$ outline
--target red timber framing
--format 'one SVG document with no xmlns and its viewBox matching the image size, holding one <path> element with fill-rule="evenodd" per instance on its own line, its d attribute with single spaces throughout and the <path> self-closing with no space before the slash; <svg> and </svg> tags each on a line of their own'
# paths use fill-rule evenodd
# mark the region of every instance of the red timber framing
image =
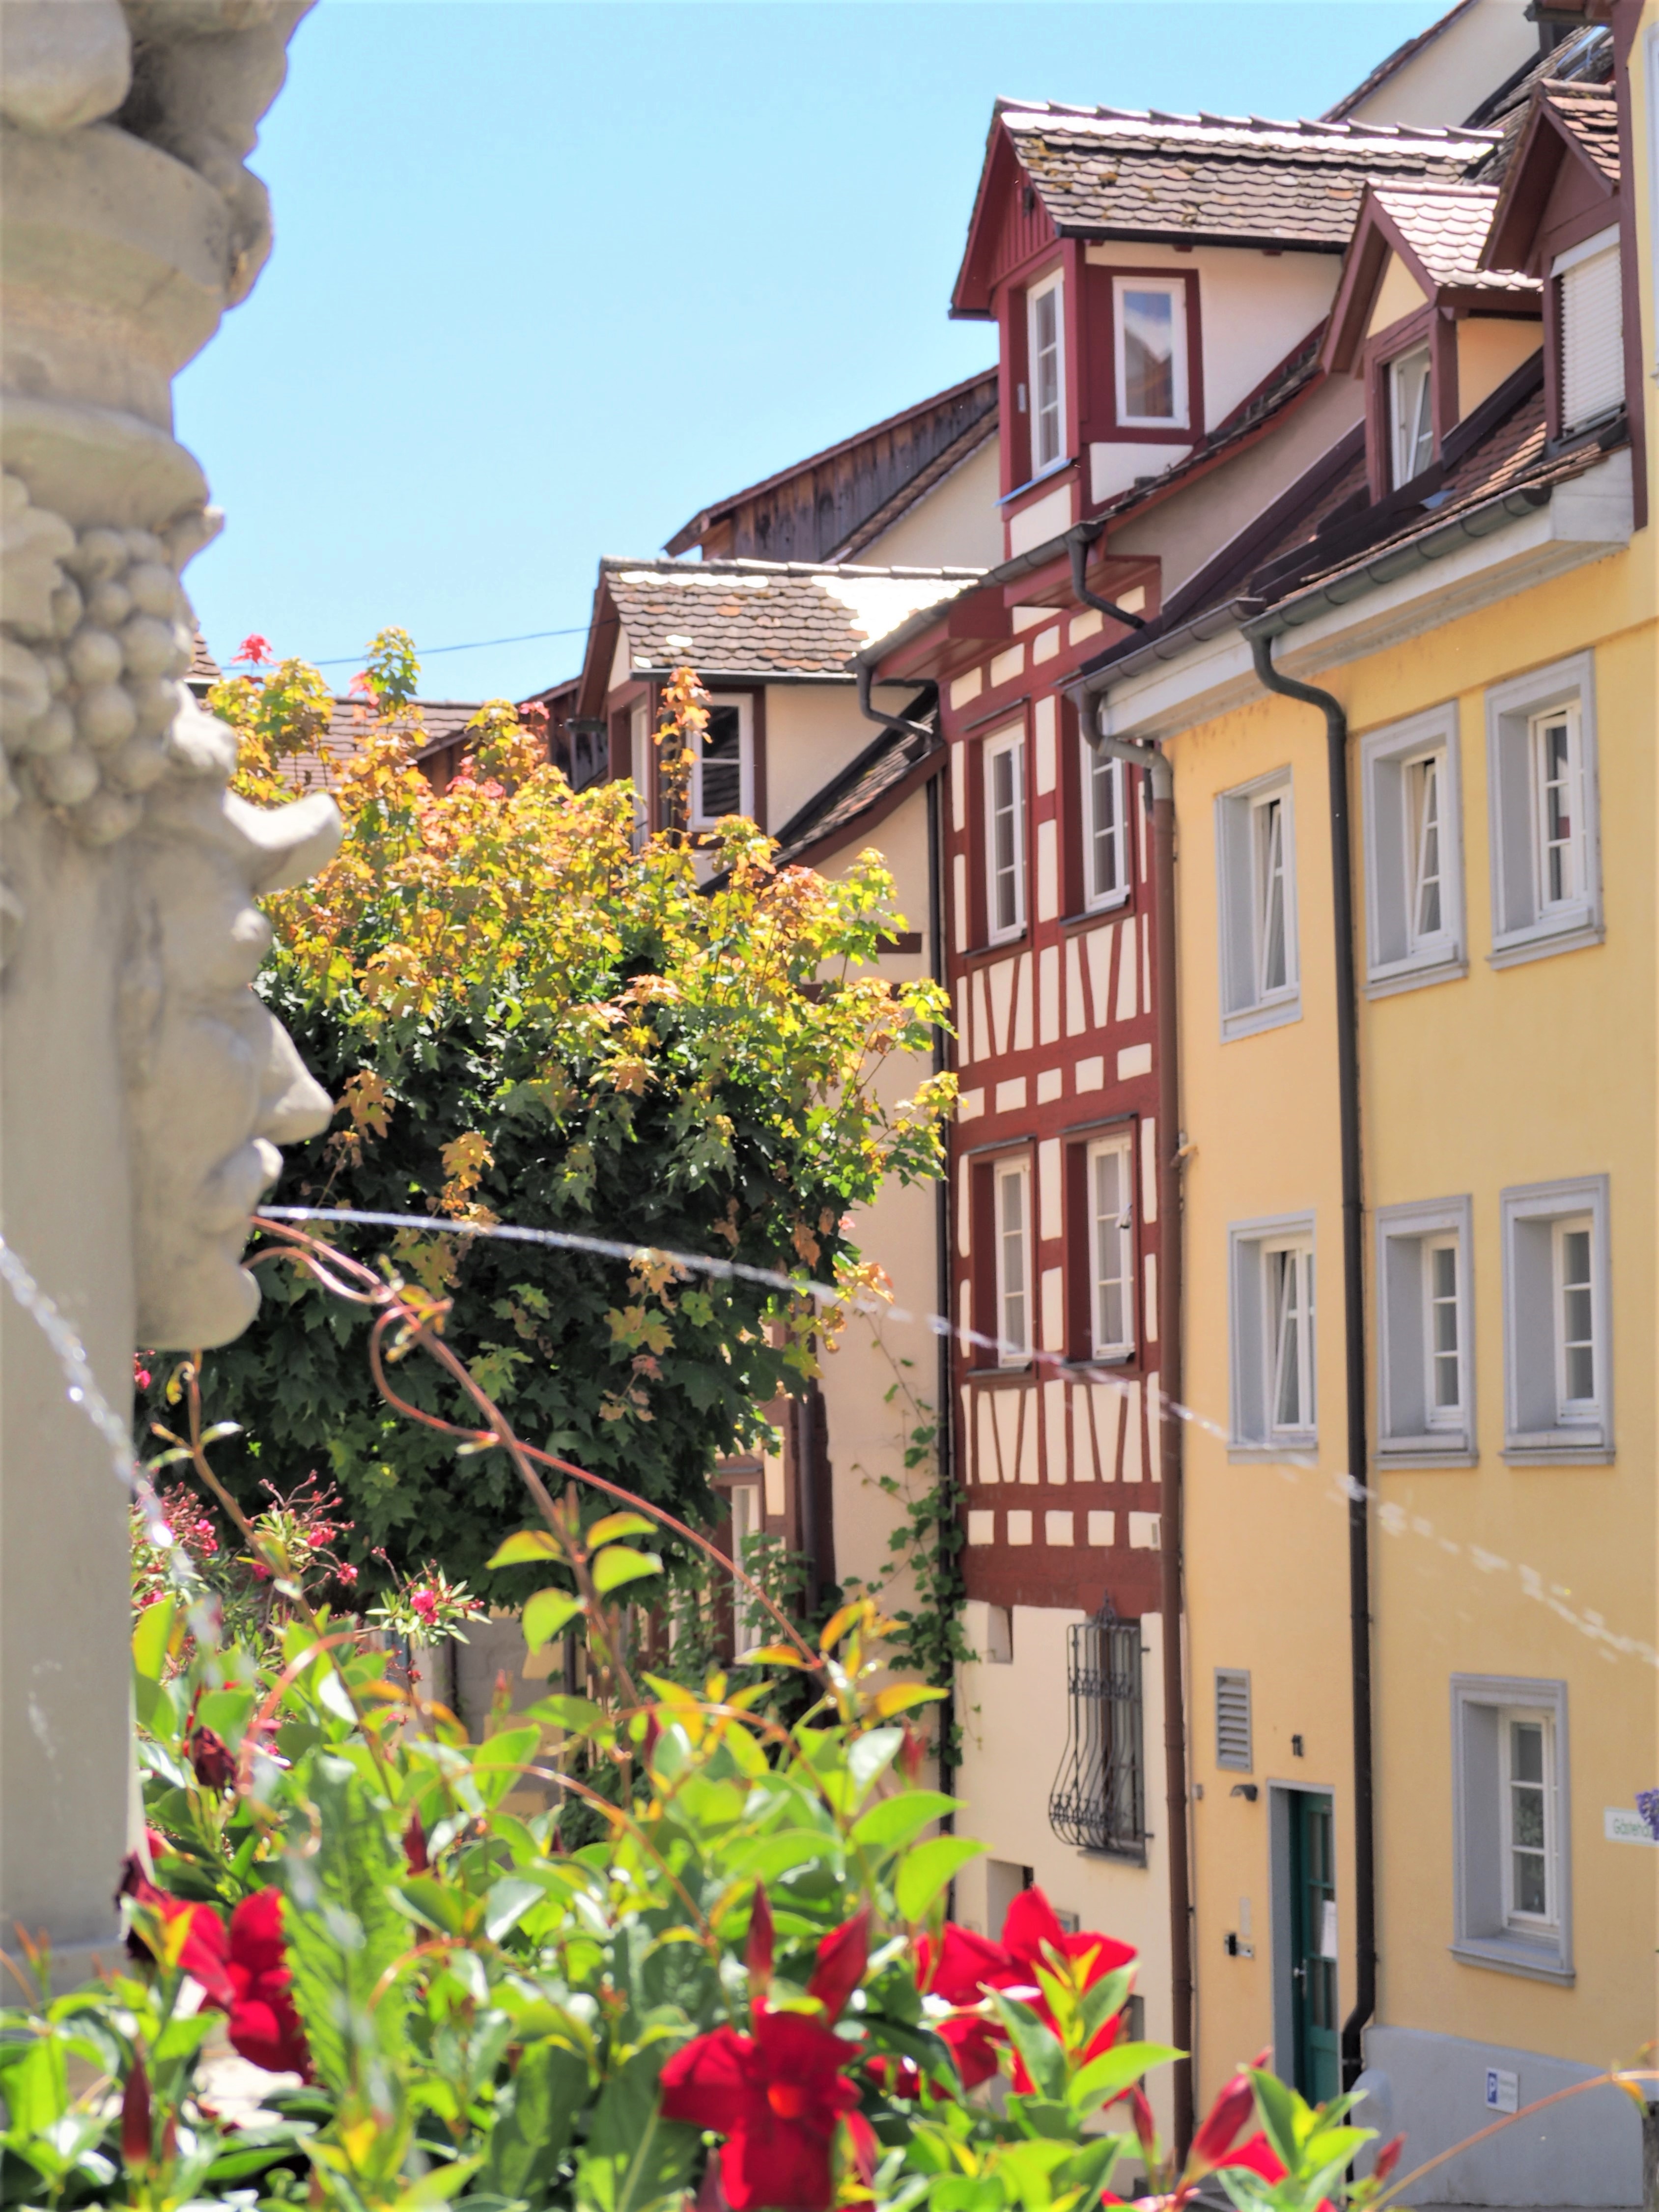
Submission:
<svg viewBox="0 0 1659 2212">
<path fill-rule="evenodd" d="M 1157 1073 L 1148 817 L 1139 769 L 1113 769 L 1111 793 L 1093 793 L 1075 711 L 1061 691 L 1079 665 L 1125 633 L 1073 596 L 1063 547 L 1051 564 L 962 595 L 927 629 L 896 644 L 877 675 L 937 680 L 949 763 L 941 806 L 948 957 L 961 1107 L 951 1133 L 950 1198 L 954 1420 L 968 1595 L 993 1603 L 1096 1610 L 1105 1595 L 1124 1619 L 1156 1613 L 1160 1601 L 1158 1437 L 1148 1409 L 1158 1372 L 1157 1280 L 1163 1232 L 1155 1172 Z M 1156 564 L 1109 560 L 1090 571 L 1091 590 L 1156 607 Z M 1027 1353 L 1000 1352 L 1007 1269 L 1021 1268 Z M 1120 1207 L 1105 1235 L 1111 1342 L 1102 1340 L 1102 1196 Z M 1019 1184 L 1024 1250 L 999 1206 L 1000 1185 Z"/>
</svg>

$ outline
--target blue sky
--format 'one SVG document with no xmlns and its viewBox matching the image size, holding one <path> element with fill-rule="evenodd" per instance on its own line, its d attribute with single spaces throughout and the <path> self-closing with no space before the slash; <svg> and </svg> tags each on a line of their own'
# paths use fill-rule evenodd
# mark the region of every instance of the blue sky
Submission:
<svg viewBox="0 0 1659 2212">
<path fill-rule="evenodd" d="M 273 190 L 277 246 L 255 291 L 177 383 L 178 433 L 204 463 L 228 526 L 188 574 L 207 639 L 221 657 L 256 629 L 282 652 L 326 661 L 343 690 L 374 629 L 400 623 L 422 649 L 584 625 L 601 553 L 650 554 L 700 507 L 989 363 L 992 331 L 945 314 L 995 95 L 1280 115 L 1317 113 L 1443 8 L 1359 0 L 750 0 L 733 5 L 690 0 L 323 0 L 295 33 L 289 76 L 252 163 Z M 433 656 L 422 682 L 426 696 L 523 696 L 575 668 L 581 639 L 576 635 Z"/>
</svg>

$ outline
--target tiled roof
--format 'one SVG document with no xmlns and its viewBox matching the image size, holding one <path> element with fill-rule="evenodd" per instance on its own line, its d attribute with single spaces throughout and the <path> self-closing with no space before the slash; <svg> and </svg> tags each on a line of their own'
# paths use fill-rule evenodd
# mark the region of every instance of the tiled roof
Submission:
<svg viewBox="0 0 1659 2212">
<path fill-rule="evenodd" d="M 847 678 L 847 661 L 872 637 L 882 635 L 921 607 L 949 597 L 977 580 L 981 571 L 774 563 L 749 560 L 701 563 L 606 558 L 600 568 L 624 629 L 632 667 L 643 674 L 690 664 L 702 675 Z"/>
<path fill-rule="evenodd" d="M 201 696 L 207 689 L 221 682 L 222 672 L 210 651 L 198 628 L 194 635 L 191 663 L 185 679 L 186 685 Z"/>
<path fill-rule="evenodd" d="M 1497 187 L 1470 186 L 1430 188 L 1389 185 L 1376 187 L 1374 199 L 1393 221 L 1437 286 L 1482 286 L 1510 290 L 1528 281 L 1481 270 L 1478 264 L 1498 197 Z"/>
<path fill-rule="evenodd" d="M 1608 181 L 1617 187 L 1620 178 L 1620 167 L 1616 94 L 1612 84 L 1565 83 L 1550 80 L 1543 88 L 1543 99 Z"/>
<path fill-rule="evenodd" d="M 283 766 L 283 778 L 299 790 L 329 787 L 337 782 L 364 732 L 374 718 L 374 710 L 360 697 L 334 697 L 329 726 L 314 750 L 290 757 Z M 397 719 L 392 726 L 412 734 L 422 732 L 414 757 L 419 760 L 453 742 L 480 707 L 477 702 L 417 701 L 411 703 L 412 711 Z"/>
<path fill-rule="evenodd" d="M 1615 64 L 1611 34 L 1606 26 L 1595 26 L 1574 35 L 1501 88 L 1470 118 L 1471 125 L 1497 131 L 1497 143 L 1470 166 L 1469 180 L 1500 185 L 1532 112 L 1533 97 L 1540 87 L 1611 87 Z"/>
<path fill-rule="evenodd" d="M 883 729 L 870 745 L 799 810 L 779 831 L 776 864 L 781 866 L 836 843 L 849 842 L 862 821 L 927 761 L 945 750 L 935 727 L 915 733 Z"/>
<path fill-rule="evenodd" d="M 1188 235 L 1197 239 L 1340 251 L 1346 245 L 1367 181 L 1456 180 L 1493 143 L 1483 133 L 1364 125 L 1071 109 L 1041 105 L 1000 110 L 1000 119 L 1058 232 L 1077 235 Z"/>
</svg>

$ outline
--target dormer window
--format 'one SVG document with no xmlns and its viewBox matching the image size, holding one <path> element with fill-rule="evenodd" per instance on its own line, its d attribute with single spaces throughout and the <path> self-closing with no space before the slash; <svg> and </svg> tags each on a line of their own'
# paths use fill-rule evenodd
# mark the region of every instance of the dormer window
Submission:
<svg viewBox="0 0 1659 2212">
<path fill-rule="evenodd" d="M 1555 257 L 1550 268 L 1556 296 L 1560 389 L 1560 430 L 1567 436 L 1616 411 L 1626 400 L 1621 289 L 1617 227 L 1604 230 Z"/>
<path fill-rule="evenodd" d="M 1391 445 L 1392 485 L 1396 489 L 1411 482 L 1431 465 L 1433 455 L 1432 384 L 1430 347 L 1426 344 L 1413 348 L 1386 366 Z"/>
<path fill-rule="evenodd" d="M 1028 294 L 1028 340 L 1032 398 L 1031 418 L 1031 472 L 1035 477 L 1065 457 L 1064 327 L 1063 276 L 1058 272 Z"/>
<path fill-rule="evenodd" d="M 1189 412 L 1187 377 L 1186 284 L 1182 278 L 1165 280 L 1120 276 L 1115 279 L 1116 416 L 1120 428 L 1186 428 Z"/>
</svg>

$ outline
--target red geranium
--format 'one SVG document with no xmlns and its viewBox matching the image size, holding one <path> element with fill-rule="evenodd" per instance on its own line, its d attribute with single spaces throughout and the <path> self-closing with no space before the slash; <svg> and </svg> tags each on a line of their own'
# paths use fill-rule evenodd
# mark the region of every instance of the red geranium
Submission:
<svg viewBox="0 0 1659 2212">
<path fill-rule="evenodd" d="M 294 1976 L 287 1965 L 281 1929 L 283 1905 L 280 1892 L 268 1887 L 243 1899 L 234 1910 L 229 1929 L 228 1976 L 234 1993 L 228 2008 L 228 2038 L 239 2054 L 272 2072 L 293 2072 L 309 2081 L 312 2068 L 307 2044 L 289 1993 Z"/>
<path fill-rule="evenodd" d="M 125 1862 L 118 1895 L 128 1896 L 143 1911 L 157 1914 L 169 1929 L 182 1919 L 187 1930 L 175 1960 L 178 1966 L 201 1985 L 210 2002 L 224 2009 L 234 1993 L 227 1970 L 228 1941 L 224 1923 L 211 1906 L 173 1897 L 160 1891 L 146 1875 L 135 1852 Z M 136 1917 L 127 1939 L 129 1951 L 137 1957 L 155 1952 L 143 1919 Z"/>
</svg>

